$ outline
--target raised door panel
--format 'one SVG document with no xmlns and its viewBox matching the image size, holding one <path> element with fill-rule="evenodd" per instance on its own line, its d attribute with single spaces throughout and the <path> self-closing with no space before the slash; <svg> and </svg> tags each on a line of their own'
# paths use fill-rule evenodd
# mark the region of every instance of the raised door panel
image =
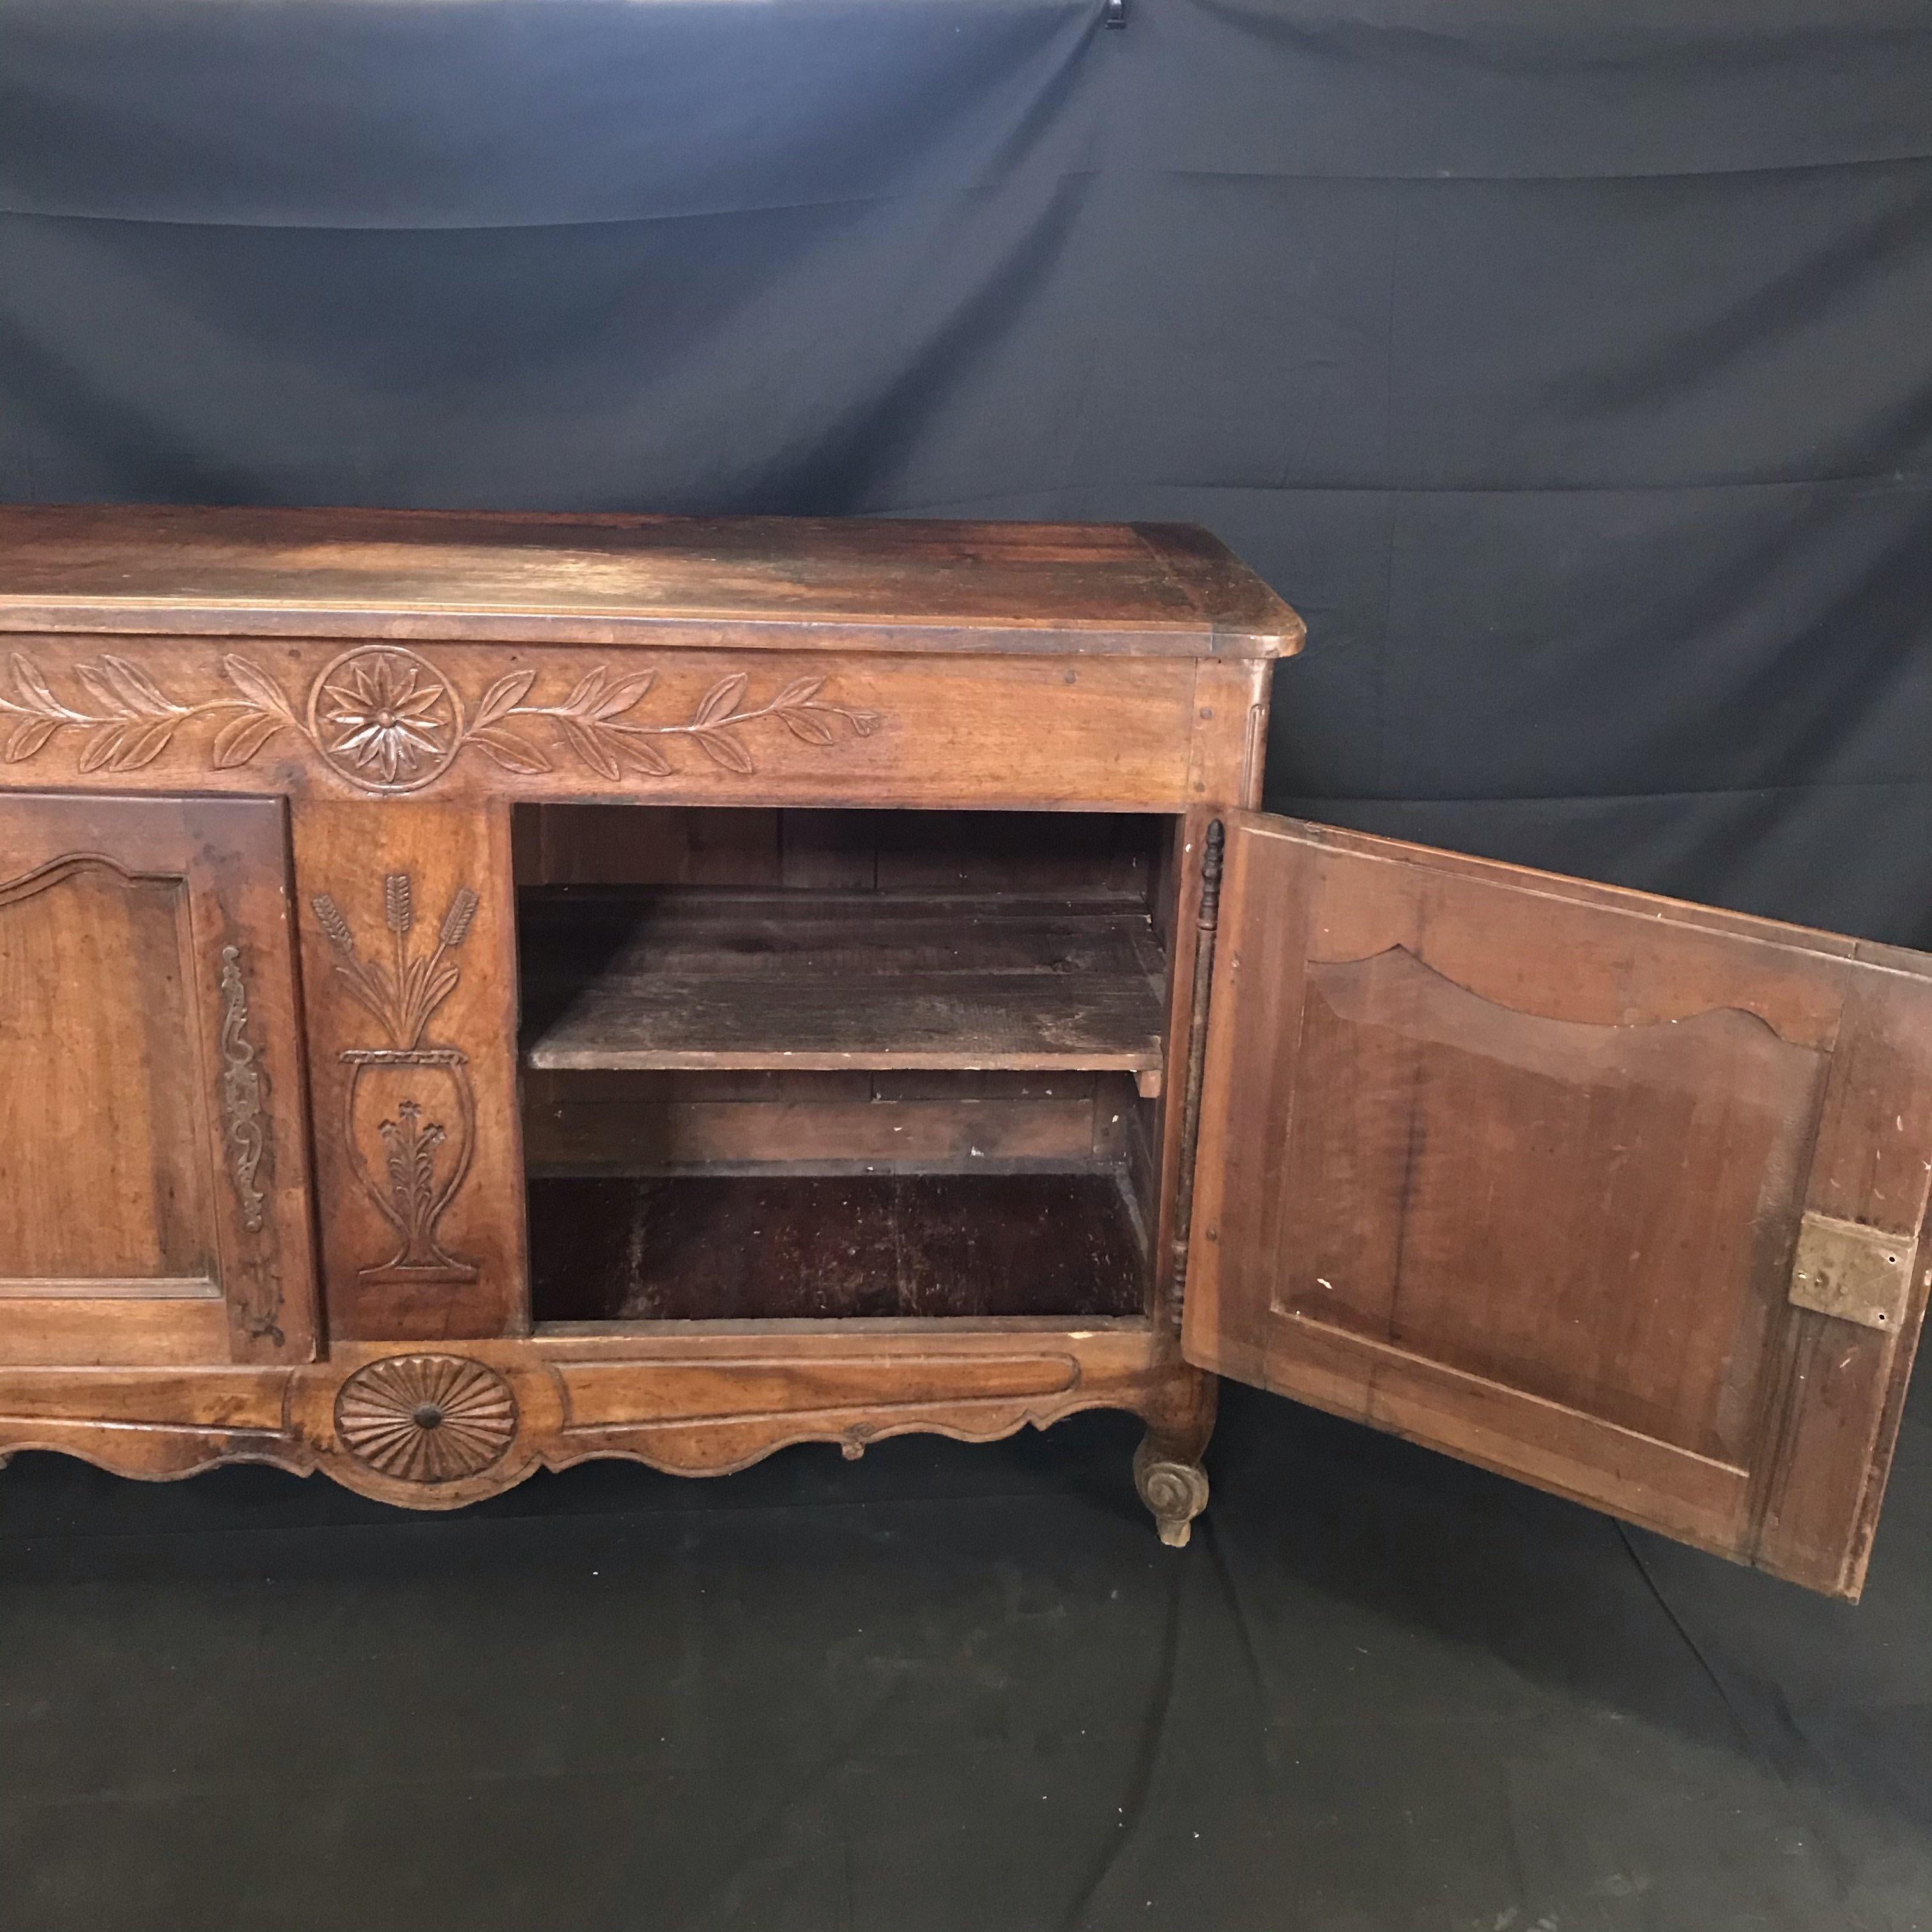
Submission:
<svg viewBox="0 0 1932 1932">
<path fill-rule="evenodd" d="M 1233 819 L 1206 1070 L 1184 1342 L 1193 1360 L 1535 1482 L 1687 1540 L 1841 1594 L 1858 1588 L 1924 1294 L 1913 1262 L 1932 1157 L 1932 986 L 1919 960 L 1822 934 L 1278 819 Z"/>
<path fill-rule="evenodd" d="M 301 1359 L 312 1353 L 314 1334 L 305 1133 L 286 903 L 286 840 L 278 803 L 28 796 L 0 801 L 0 1360 L 13 1363 L 160 1363 Z"/>
</svg>

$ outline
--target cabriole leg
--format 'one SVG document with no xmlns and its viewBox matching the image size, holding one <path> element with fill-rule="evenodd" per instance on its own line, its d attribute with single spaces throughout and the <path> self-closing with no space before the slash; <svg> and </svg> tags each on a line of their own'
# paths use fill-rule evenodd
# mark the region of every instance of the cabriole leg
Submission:
<svg viewBox="0 0 1932 1932">
<path fill-rule="evenodd" d="M 1189 1369 L 1176 1376 L 1169 1398 L 1148 1412 L 1148 1431 L 1134 1455 L 1132 1468 L 1136 1490 L 1152 1514 L 1162 1542 L 1171 1547 L 1184 1547 L 1190 1539 L 1192 1520 L 1206 1508 L 1210 1486 L 1201 1461 L 1214 1427 L 1218 1394 L 1218 1378 Z"/>
</svg>

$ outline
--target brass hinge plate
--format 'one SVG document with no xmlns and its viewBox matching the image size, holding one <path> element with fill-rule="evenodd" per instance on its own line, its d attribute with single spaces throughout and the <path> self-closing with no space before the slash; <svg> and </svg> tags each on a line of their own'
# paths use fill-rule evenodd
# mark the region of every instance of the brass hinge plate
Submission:
<svg viewBox="0 0 1932 1932">
<path fill-rule="evenodd" d="M 1916 1245 L 1915 1237 L 1898 1235 L 1862 1225 L 1808 1212 L 1803 1216 L 1793 1262 L 1788 1299 L 1791 1304 L 1882 1331 L 1898 1330 L 1905 1320 L 1910 1302 Z"/>
</svg>

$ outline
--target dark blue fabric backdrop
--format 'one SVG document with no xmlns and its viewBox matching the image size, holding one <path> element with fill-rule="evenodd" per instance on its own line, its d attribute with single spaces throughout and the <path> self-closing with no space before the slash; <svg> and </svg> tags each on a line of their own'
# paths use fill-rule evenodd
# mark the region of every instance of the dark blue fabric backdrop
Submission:
<svg viewBox="0 0 1932 1932">
<path fill-rule="evenodd" d="M 1198 518 L 1246 553 L 1309 616 L 1310 650 L 1280 677 L 1273 795 L 1295 810 L 1906 940 L 1932 944 L 1932 8 L 1913 0 L 1136 0 L 1126 32 L 1101 28 L 1096 1 L 0 0 L 0 496 Z M 6 1932 L 1912 1932 L 1932 1889 L 1932 1421 L 1921 1376 L 1863 1606 L 1832 1605 L 1391 1439 L 1234 1388 L 1210 1457 L 1216 1500 L 1184 1556 L 1160 1549 L 1127 1482 L 1128 1419 L 1100 1414 L 984 1448 L 907 1438 L 848 1466 L 817 1444 L 711 1484 L 588 1466 L 449 1518 L 413 1517 L 262 1469 L 155 1488 L 28 1454 L 0 1484 L 0 1920 Z"/>
<path fill-rule="evenodd" d="M 1922 945 L 1932 943 L 1932 13 L 1918 0 L 1135 0 L 1126 32 L 1103 30 L 1096 0 L 808 0 L 392 4 L 377 0 L 0 0 L 0 496 L 1198 518 L 1246 554 L 1309 618 L 1309 654 L 1280 677 L 1270 800 L 1282 808 Z"/>
</svg>

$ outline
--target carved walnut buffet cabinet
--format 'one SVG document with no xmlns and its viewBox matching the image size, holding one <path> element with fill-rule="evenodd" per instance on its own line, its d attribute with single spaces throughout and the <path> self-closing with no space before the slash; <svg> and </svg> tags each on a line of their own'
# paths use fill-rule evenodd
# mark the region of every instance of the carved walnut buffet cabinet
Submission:
<svg viewBox="0 0 1932 1932">
<path fill-rule="evenodd" d="M 416 1508 L 457 1505 L 589 1456 L 626 1456 L 680 1473 L 731 1470 L 786 1444 L 928 1430 L 982 1440 L 1099 1405 L 1145 1418 L 1138 1486 L 1170 1543 L 1201 1509 L 1217 1375 L 1253 1382 L 1840 1596 L 1859 1590 L 1928 1286 L 1917 1256 L 1932 1174 L 1932 960 L 1884 947 L 1264 815 L 1257 810 L 1272 660 L 1298 647 L 1300 620 L 1212 538 L 1190 528 L 18 507 L 0 517 L 0 1451 L 52 1448 L 144 1478 L 256 1460 Z"/>
</svg>

